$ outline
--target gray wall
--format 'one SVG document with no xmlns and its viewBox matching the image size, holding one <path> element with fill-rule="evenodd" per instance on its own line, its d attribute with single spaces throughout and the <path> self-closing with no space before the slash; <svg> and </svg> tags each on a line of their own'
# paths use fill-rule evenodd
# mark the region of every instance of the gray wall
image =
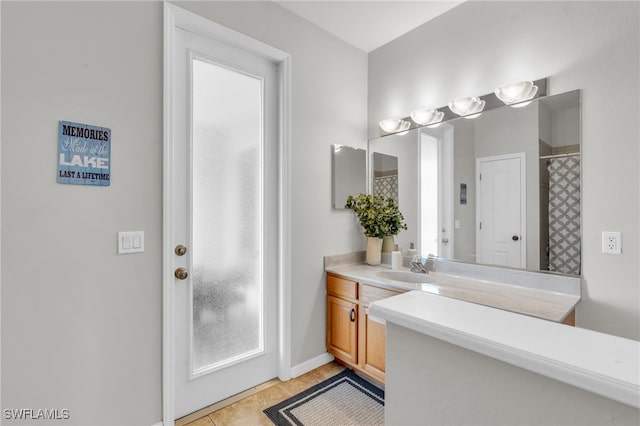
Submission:
<svg viewBox="0 0 640 426">
<path fill-rule="evenodd" d="M 475 207 L 476 203 L 475 192 L 475 165 L 474 120 L 463 119 L 455 121 L 454 133 L 454 220 L 460 220 L 460 229 L 454 229 L 454 258 L 474 263 L 476 259 L 476 218 Z M 460 183 L 465 183 L 467 187 L 467 204 L 460 204 Z"/>
<path fill-rule="evenodd" d="M 551 145 L 552 141 L 552 118 L 553 114 L 548 106 L 541 102 L 538 102 L 538 113 L 539 129 L 538 127 L 540 141 L 541 140 L 548 145 Z M 548 153 L 541 150 L 539 155 L 547 155 Z M 579 140 L 579 136 L 574 140 Z M 580 122 L 578 116 L 578 123 Z M 579 110 L 579 107 L 575 108 Z"/>
<path fill-rule="evenodd" d="M 158 2 L 77 2 L 15 3 L 2 1 L 2 408 L 70 408 L 72 424 L 153 424 L 161 420 L 162 113 L 162 4 Z M 292 54 L 293 269 L 292 274 L 292 362 L 293 366 L 325 352 L 325 291 L 322 256 L 363 249 L 361 232 L 351 213 L 331 210 L 331 145 L 337 143 L 366 148 L 367 55 L 270 2 L 200 2 L 180 5 Z M 112 184 L 108 188 L 62 185 L 55 182 L 58 119 L 106 126 L 112 129 Z M 145 230 L 145 253 L 117 256 L 116 232 L 124 230 Z"/>
<path fill-rule="evenodd" d="M 571 108 L 563 109 L 553 113 L 552 128 L 552 136 L 551 141 L 553 147 L 562 147 L 568 145 L 574 145 L 576 141 L 580 140 L 579 127 L 573 126 L 570 123 L 579 123 L 580 111 L 579 107 L 575 107 Z"/>
<path fill-rule="evenodd" d="M 577 310 L 577 326 L 640 340 L 640 293 L 639 208 L 640 178 L 638 169 L 640 130 L 638 126 L 640 79 L 639 14 L 640 4 L 636 2 L 467 2 L 369 54 L 369 136 L 378 137 L 377 123 L 384 118 L 408 116 L 412 110 L 421 107 L 446 105 L 454 97 L 487 94 L 504 82 L 549 77 L 549 94 L 556 94 L 582 88 L 583 214 L 583 299 Z M 623 255 L 606 255 L 601 253 L 601 231 L 621 231 L 623 236 Z"/>
<path fill-rule="evenodd" d="M 428 418 L 428 424 L 439 425 L 574 425 L 578 426 L 595 425 L 637 425 L 640 419 L 640 413 L 638 409 L 529 371 L 394 324 L 387 322 L 387 359 L 385 394 L 385 425 L 424 425 Z"/>
<path fill-rule="evenodd" d="M 72 424 L 110 423 L 151 424 L 161 419 L 161 318 L 162 122 L 162 9 L 159 3 L 21 3 L 2 2 L 2 408 L 69 408 Z M 60 119 L 108 127 L 112 130 L 113 144 L 110 188 L 56 184 L 57 128 Z M 117 256 L 117 231 L 145 230 L 145 253 Z"/>
</svg>

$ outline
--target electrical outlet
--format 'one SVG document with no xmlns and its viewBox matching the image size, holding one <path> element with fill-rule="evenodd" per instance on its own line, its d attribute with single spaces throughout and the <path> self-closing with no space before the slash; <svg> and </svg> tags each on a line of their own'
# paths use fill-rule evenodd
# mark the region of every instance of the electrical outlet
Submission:
<svg viewBox="0 0 640 426">
<path fill-rule="evenodd" d="M 602 253 L 611 254 L 621 254 L 621 232 L 616 232 L 602 231 Z"/>
</svg>

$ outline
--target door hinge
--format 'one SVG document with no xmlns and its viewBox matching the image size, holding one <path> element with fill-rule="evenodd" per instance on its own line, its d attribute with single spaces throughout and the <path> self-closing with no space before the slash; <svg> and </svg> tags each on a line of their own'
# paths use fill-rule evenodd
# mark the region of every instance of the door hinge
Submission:
<svg viewBox="0 0 640 426">
<path fill-rule="evenodd" d="M 480 182 L 482 179 L 482 175 L 480 172 L 479 177 Z"/>
<path fill-rule="evenodd" d="M 479 225 L 479 229 L 482 230 L 482 222 L 480 222 Z"/>
</svg>

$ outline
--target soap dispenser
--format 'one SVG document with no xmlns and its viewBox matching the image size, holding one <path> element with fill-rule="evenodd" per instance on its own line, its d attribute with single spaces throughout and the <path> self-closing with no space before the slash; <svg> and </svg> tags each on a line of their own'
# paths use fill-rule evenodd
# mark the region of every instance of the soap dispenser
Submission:
<svg viewBox="0 0 640 426">
<path fill-rule="evenodd" d="M 415 248 L 415 243 L 411 242 L 409 248 L 408 250 L 407 248 L 407 256 L 411 257 L 412 258 L 417 254 L 417 250 Z"/>
<path fill-rule="evenodd" d="M 402 265 L 402 254 L 397 244 L 395 245 L 395 249 L 391 254 L 391 267 L 394 271 L 395 270 L 399 269 Z"/>
</svg>

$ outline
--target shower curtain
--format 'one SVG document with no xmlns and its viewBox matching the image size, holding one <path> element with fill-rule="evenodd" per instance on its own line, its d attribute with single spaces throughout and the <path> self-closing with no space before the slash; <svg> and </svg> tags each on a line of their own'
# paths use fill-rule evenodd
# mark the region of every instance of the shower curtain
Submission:
<svg viewBox="0 0 640 426">
<path fill-rule="evenodd" d="M 548 168 L 550 177 L 549 188 L 549 270 L 562 273 L 579 275 L 581 271 L 580 212 L 580 156 L 568 156 L 550 159 L 548 163 Z"/>
</svg>

